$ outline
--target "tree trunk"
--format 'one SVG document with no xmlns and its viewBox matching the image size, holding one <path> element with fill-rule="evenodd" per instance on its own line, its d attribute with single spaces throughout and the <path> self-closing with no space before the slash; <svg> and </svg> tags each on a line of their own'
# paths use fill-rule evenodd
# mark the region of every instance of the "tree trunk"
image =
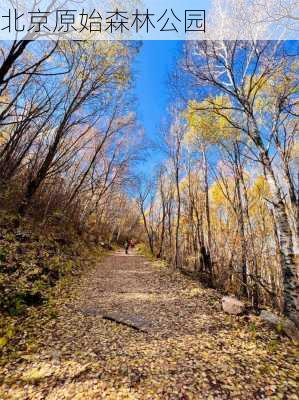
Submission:
<svg viewBox="0 0 299 400">
<path fill-rule="evenodd" d="M 206 154 L 206 150 L 203 146 L 202 151 L 204 174 L 204 181 L 205 203 L 205 207 L 207 226 L 207 238 L 208 246 L 204 246 L 204 253 L 202 252 L 203 261 L 206 269 L 207 269 L 209 276 L 209 281 L 210 279 L 209 285 L 212 286 L 213 284 L 213 275 L 211 255 L 212 247 L 211 230 L 210 211 L 209 196 L 208 173 L 208 167 Z"/>
<path fill-rule="evenodd" d="M 283 280 L 284 310 L 284 315 L 292 320 L 299 326 L 299 295 L 298 272 L 298 267 L 295 259 L 291 228 L 289 222 L 286 208 L 280 188 L 276 180 L 269 160 L 266 160 L 265 167 L 266 175 L 270 184 L 273 200 L 274 214 L 278 230 L 281 256 L 281 265 Z"/>
<path fill-rule="evenodd" d="M 241 178 L 241 168 L 242 168 L 240 160 L 240 154 L 239 150 L 238 143 L 234 143 L 234 150 L 235 164 L 234 168 L 235 172 L 235 180 L 236 190 L 238 202 L 238 208 L 237 212 L 238 216 L 238 227 L 240 236 L 241 248 L 241 277 L 242 275 L 241 284 L 241 292 L 244 296 L 248 297 L 247 286 L 248 285 L 247 278 L 248 273 L 247 270 L 247 250 L 245 232 L 244 216 L 243 211 L 244 209 L 243 204 L 240 184 Z"/>
<path fill-rule="evenodd" d="M 260 160 L 264 168 L 266 177 L 269 183 L 273 201 L 274 213 L 279 235 L 281 258 L 281 268 L 283 279 L 284 313 L 284 315 L 295 322 L 298 327 L 299 325 L 299 295 L 298 272 L 294 251 L 294 247 L 292 237 L 292 230 L 289 221 L 283 194 L 278 181 L 275 176 L 268 153 L 265 149 L 255 121 L 253 119 L 253 130 L 252 137 L 259 151 Z"/>
<path fill-rule="evenodd" d="M 160 258 L 164 257 L 163 256 L 164 236 L 165 238 L 165 221 L 166 215 L 165 202 L 163 198 L 162 200 L 163 204 L 162 205 L 162 223 L 161 234 L 159 250 L 158 255 L 157 257 Z"/>
<path fill-rule="evenodd" d="M 152 255 L 154 255 L 154 251 L 153 240 L 151 233 L 149 231 L 148 225 L 146 219 L 145 212 L 143 208 L 143 206 L 141 206 L 141 210 L 144 226 L 147 234 L 149 246 L 151 251 Z"/>
<path fill-rule="evenodd" d="M 180 267 L 179 246 L 179 233 L 180 227 L 181 207 L 181 200 L 180 196 L 179 179 L 179 167 L 177 164 L 176 169 L 176 181 L 177 201 L 177 218 L 176 222 L 175 241 L 175 267 L 178 268 Z"/>
</svg>

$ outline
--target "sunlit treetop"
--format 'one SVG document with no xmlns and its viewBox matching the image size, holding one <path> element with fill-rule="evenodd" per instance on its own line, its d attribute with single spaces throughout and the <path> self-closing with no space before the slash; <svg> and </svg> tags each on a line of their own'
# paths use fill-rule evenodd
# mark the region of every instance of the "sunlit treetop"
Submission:
<svg viewBox="0 0 299 400">
<path fill-rule="evenodd" d="M 294 62 L 288 67 L 287 72 L 284 68 L 284 65 L 276 69 L 270 76 L 257 74 L 251 77 L 246 78 L 244 86 L 244 93 L 248 100 L 253 104 L 255 111 L 263 113 L 268 112 L 275 112 L 278 108 L 282 110 L 293 110 L 298 108 L 298 93 L 299 89 L 298 74 L 298 62 Z"/>
<path fill-rule="evenodd" d="M 183 116 L 187 121 L 188 125 L 188 129 L 186 137 L 186 143 L 192 145 L 198 145 L 199 143 L 210 144 L 216 144 L 224 140 L 237 139 L 238 134 L 237 130 L 233 128 L 230 122 L 232 111 L 230 99 L 226 96 L 217 96 L 213 98 L 208 98 L 200 103 L 195 100 L 190 101 L 186 110 L 183 114 Z"/>
</svg>

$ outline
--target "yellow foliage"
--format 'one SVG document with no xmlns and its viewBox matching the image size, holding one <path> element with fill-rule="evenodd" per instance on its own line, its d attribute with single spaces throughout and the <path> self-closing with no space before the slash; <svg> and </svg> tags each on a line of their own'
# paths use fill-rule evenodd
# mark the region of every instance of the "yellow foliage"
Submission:
<svg viewBox="0 0 299 400">
<path fill-rule="evenodd" d="M 214 206 L 218 207 L 227 204 L 227 198 L 226 198 L 220 185 L 218 182 L 215 182 L 211 187 L 210 192 L 212 201 Z M 228 183 L 229 189 L 231 189 L 233 192 L 233 183 L 232 181 Z"/>
<path fill-rule="evenodd" d="M 29 370 L 22 375 L 22 380 L 26 382 L 33 383 L 35 383 L 51 375 L 51 371 L 49 370 L 47 366 L 43 366 L 39 368 L 33 368 Z"/>
<path fill-rule="evenodd" d="M 237 131 L 230 125 L 231 109 L 231 104 L 229 98 L 226 96 L 218 96 L 214 98 L 209 98 L 201 102 L 193 100 L 189 102 L 187 110 L 183 114 L 187 121 L 189 128 L 186 137 L 186 143 L 193 145 L 199 142 L 214 144 L 222 140 L 226 140 L 235 137 L 236 139 Z"/>
<path fill-rule="evenodd" d="M 260 199 L 265 197 L 270 196 L 270 189 L 269 184 L 264 176 L 260 176 L 258 177 L 257 177 L 252 187 L 249 192 L 252 198 L 253 197 L 255 199 Z"/>
<path fill-rule="evenodd" d="M 266 204 L 265 203 L 265 199 L 270 197 L 270 189 L 269 184 L 264 176 L 258 176 L 251 187 L 248 192 L 249 200 L 249 212 L 252 217 L 259 219 L 262 214 L 265 217 L 269 216 Z"/>
<path fill-rule="evenodd" d="M 294 62 L 287 75 L 283 69 L 279 69 L 270 77 L 257 75 L 249 80 L 248 78 L 245 84 L 245 92 L 249 98 L 255 100 L 255 109 L 260 112 L 271 111 L 273 107 L 277 107 L 277 100 L 290 96 L 298 94 L 299 89 L 298 80 L 298 62 Z"/>
<path fill-rule="evenodd" d="M 8 338 L 4 336 L 5 337 L 0 337 L 0 348 L 5 346 L 8 342 Z"/>
</svg>

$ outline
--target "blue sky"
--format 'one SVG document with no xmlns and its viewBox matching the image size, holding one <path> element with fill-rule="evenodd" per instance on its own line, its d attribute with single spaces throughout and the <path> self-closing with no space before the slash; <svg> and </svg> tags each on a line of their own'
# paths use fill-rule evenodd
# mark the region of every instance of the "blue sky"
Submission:
<svg viewBox="0 0 299 400">
<path fill-rule="evenodd" d="M 173 90 L 169 83 L 169 76 L 175 68 L 181 56 L 182 49 L 184 42 L 180 41 L 143 41 L 142 45 L 134 61 L 133 68 L 133 73 L 134 85 L 133 94 L 136 99 L 136 112 L 138 121 L 145 131 L 145 138 L 158 143 L 162 122 L 169 120 L 169 106 L 175 102 Z M 148 175 L 154 172 L 155 167 L 164 157 L 163 153 L 156 148 L 150 150 L 146 161 L 138 165 L 138 170 Z M 298 52 L 298 42 L 286 42 L 285 47 L 289 54 L 296 54 L 296 48 Z M 208 157 L 216 165 L 218 155 L 216 151 Z M 205 93 L 204 89 L 201 89 L 201 96 Z"/>
<path fill-rule="evenodd" d="M 163 119 L 167 118 L 167 113 L 168 107 L 171 103 L 171 88 L 169 87 L 168 78 L 177 61 L 180 56 L 180 52 L 182 48 L 183 42 L 179 41 L 144 41 L 138 55 L 135 60 L 133 65 L 135 86 L 133 92 L 136 98 L 137 104 L 137 116 L 140 123 L 144 128 L 146 137 L 154 140 L 159 134 L 159 130 Z M 160 155 L 156 153 L 151 159 L 151 165 L 159 159 Z"/>
</svg>

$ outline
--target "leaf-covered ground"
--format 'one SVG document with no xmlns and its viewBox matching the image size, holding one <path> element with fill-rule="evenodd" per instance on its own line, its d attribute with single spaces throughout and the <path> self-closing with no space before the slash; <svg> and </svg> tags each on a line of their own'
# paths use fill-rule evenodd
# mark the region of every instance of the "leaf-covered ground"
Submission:
<svg viewBox="0 0 299 400">
<path fill-rule="evenodd" d="M 72 285 L 57 294 L 57 299 L 53 304 L 55 318 L 43 318 L 37 314 L 35 322 L 24 334 L 24 344 L 21 351 L 17 351 L 2 367 L 0 399 L 45 399 L 49 400 L 110 399 L 178 399 L 182 400 L 193 399 L 298 399 L 296 388 L 296 379 L 298 372 L 296 365 L 296 349 L 287 339 L 281 337 L 262 326 L 257 317 L 232 317 L 219 311 L 219 294 L 212 290 L 203 289 L 195 282 L 177 272 L 173 272 L 157 263 L 151 263 L 141 256 L 116 253 L 89 270 L 79 279 L 74 279 Z M 105 319 L 101 316 L 117 311 L 121 315 L 141 321 L 147 333 Z"/>
</svg>

